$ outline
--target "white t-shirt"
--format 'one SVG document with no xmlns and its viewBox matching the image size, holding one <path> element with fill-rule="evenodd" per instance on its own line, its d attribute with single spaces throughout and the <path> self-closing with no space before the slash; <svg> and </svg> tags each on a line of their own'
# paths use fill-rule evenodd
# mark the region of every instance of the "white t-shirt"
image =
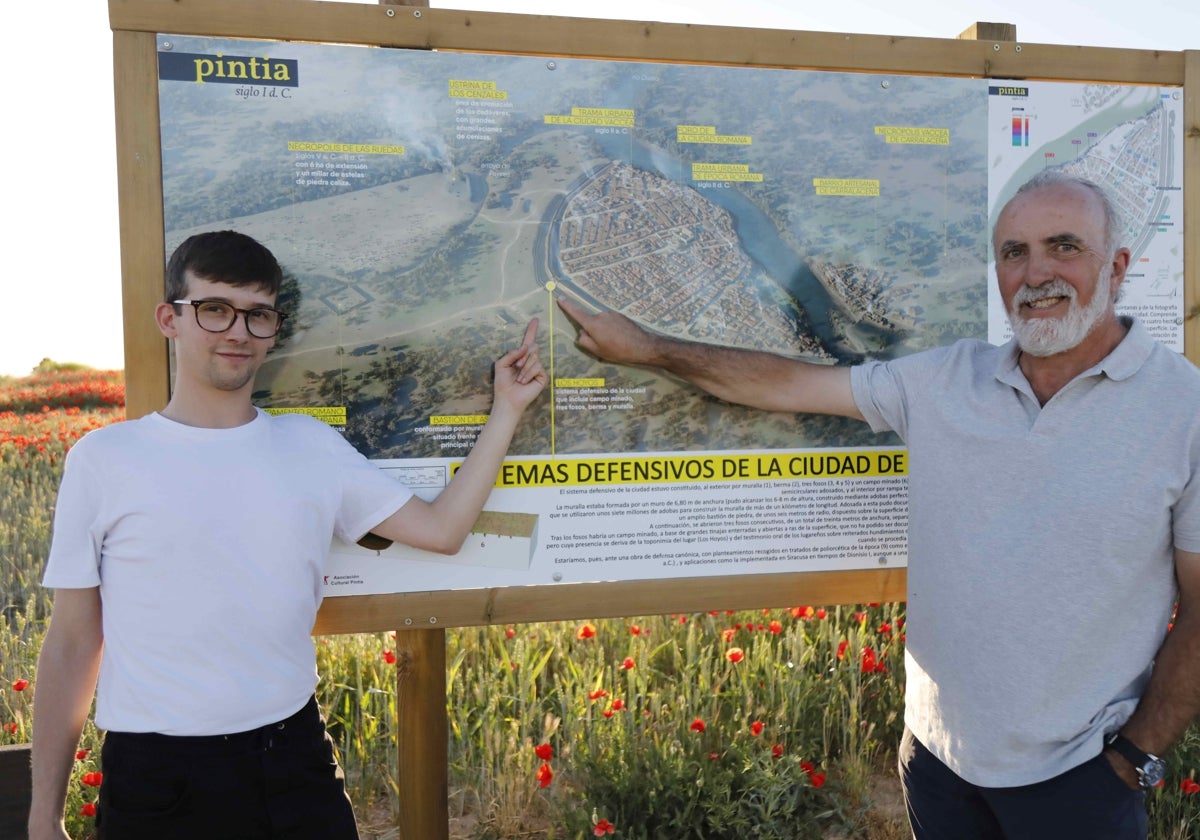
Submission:
<svg viewBox="0 0 1200 840">
<path fill-rule="evenodd" d="M 193 428 L 155 414 L 91 432 L 70 449 L 58 497 L 51 550 L 42 585 L 53 588 L 101 587 L 104 647 L 97 690 L 96 725 L 103 729 L 183 735 L 221 734 L 247 730 L 287 717 L 301 707 L 314 690 L 317 677 L 311 630 L 323 593 L 323 575 L 332 533 L 353 543 L 409 500 L 410 491 L 375 467 L 329 427 L 304 415 L 271 416 L 260 411 L 251 423 L 232 429 Z"/>
</svg>

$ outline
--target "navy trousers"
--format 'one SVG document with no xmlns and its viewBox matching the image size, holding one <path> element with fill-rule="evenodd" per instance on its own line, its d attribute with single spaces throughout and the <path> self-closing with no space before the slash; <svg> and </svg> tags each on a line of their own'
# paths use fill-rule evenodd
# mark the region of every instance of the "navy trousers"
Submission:
<svg viewBox="0 0 1200 840">
<path fill-rule="evenodd" d="M 251 731 L 227 735 L 191 737 L 143 733 L 108 732 L 102 750 L 103 775 L 97 808 L 97 840 L 285 840 L 358 840 L 357 827 L 338 764 L 315 699 L 311 699 L 299 712 L 284 720 Z"/>
<path fill-rule="evenodd" d="M 930 753 L 906 728 L 899 752 L 899 766 L 909 818 L 915 840 L 1125 840 L 1147 840 L 1147 821 L 1143 791 L 1130 789 L 1114 772 L 1104 753 L 1058 776 L 1036 784 L 1004 788 L 985 788 L 966 782 Z"/>
</svg>

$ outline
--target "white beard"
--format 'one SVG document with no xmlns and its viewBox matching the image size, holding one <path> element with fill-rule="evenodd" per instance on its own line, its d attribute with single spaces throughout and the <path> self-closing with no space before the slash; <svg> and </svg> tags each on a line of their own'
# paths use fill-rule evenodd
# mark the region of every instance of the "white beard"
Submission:
<svg viewBox="0 0 1200 840">
<path fill-rule="evenodd" d="M 1034 356 L 1045 357 L 1068 351 L 1079 345 L 1103 319 L 1111 299 L 1111 266 L 1100 272 L 1090 303 L 1085 307 L 1078 305 L 1076 290 L 1063 280 L 1057 279 L 1037 287 L 1022 286 L 1014 296 L 1008 316 L 1013 332 L 1022 351 Z M 1021 304 L 1055 296 L 1069 297 L 1069 311 L 1062 318 L 1026 318 L 1021 313 Z"/>
</svg>

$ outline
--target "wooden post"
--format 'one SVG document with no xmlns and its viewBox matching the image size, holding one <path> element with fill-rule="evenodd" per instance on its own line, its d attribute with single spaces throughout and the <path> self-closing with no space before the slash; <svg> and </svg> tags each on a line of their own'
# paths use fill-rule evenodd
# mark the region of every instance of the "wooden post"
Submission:
<svg viewBox="0 0 1200 840">
<path fill-rule="evenodd" d="M 448 721 L 446 709 L 446 675 L 445 630 L 439 629 L 402 630 L 396 633 L 398 744 L 399 751 L 397 780 L 399 807 L 399 840 L 448 840 Z"/>
<path fill-rule="evenodd" d="M 1015 24 L 1001 23 L 976 22 L 957 36 L 957 38 L 963 40 L 1000 41 L 1009 42 L 1015 42 L 1017 38 L 1016 28 Z"/>
</svg>

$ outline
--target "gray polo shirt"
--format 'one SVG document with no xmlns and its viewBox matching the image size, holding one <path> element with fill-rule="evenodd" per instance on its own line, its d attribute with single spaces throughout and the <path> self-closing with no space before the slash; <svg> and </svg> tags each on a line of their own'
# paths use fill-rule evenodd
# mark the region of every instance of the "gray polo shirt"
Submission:
<svg viewBox="0 0 1200 840">
<path fill-rule="evenodd" d="M 1104 734 L 1120 727 L 1135 707 L 1169 623 L 1176 595 L 1173 548 L 1200 553 L 1200 372 L 1184 358 L 1155 342 L 1136 321 L 1121 344 L 1103 361 L 1074 379 L 1042 407 L 1018 366 L 1015 342 L 1001 347 L 972 340 L 884 363 L 870 362 L 852 370 L 853 397 L 874 430 L 896 430 L 910 451 L 906 723 L 921 742 L 964 779 L 983 786 L 1017 786 L 1051 778 L 1099 754 Z"/>
</svg>

